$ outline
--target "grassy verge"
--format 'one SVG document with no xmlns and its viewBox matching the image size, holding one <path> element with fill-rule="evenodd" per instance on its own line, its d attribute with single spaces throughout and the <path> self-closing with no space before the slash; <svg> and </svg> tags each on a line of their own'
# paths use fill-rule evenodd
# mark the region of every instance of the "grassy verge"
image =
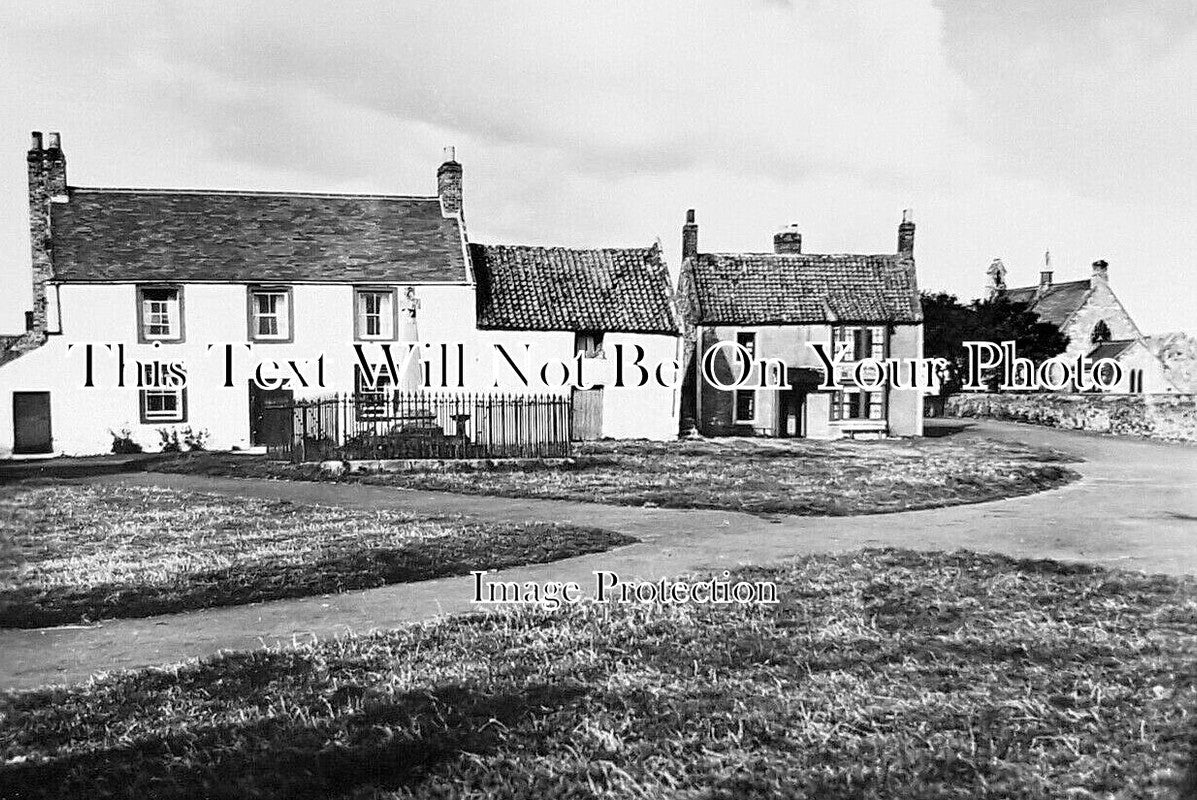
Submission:
<svg viewBox="0 0 1197 800">
<path fill-rule="evenodd" d="M 578 462 L 571 466 L 469 469 L 463 468 L 353 476 L 345 480 L 451 492 L 682 508 L 709 508 L 805 515 L 843 515 L 892 512 L 977 502 L 1033 493 L 1065 484 L 1077 477 L 1060 454 L 1018 444 L 981 440 L 942 439 L 867 441 L 835 441 L 729 439 L 656 443 L 640 441 L 602 442 L 583 445 Z M 314 465 L 294 466 L 251 457 L 222 454 L 199 454 L 154 460 L 147 468 L 159 471 L 318 480 L 326 479 Z"/>
<path fill-rule="evenodd" d="M 781 604 L 774 607 L 578 605 L 551 614 L 535 611 L 465 617 L 291 651 L 239 653 L 191 665 L 116 675 L 73 687 L 11 694 L 0 705 L 0 784 L 19 797 L 489 797 L 884 798 L 1147 798 L 1177 787 L 1197 736 L 1197 678 L 1191 669 L 1197 625 L 1197 592 L 1192 582 L 1084 567 L 973 555 L 874 551 L 848 556 L 819 556 L 747 577 L 778 581 Z"/>
<path fill-rule="evenodd" d="M 599 551 L 634 541 L 627 536 L 599 529 L 546 523 L 486 524 L 449 517 L 428 517 L 389 511 L 368 511 L 124 486 L 20 485 L 0 488 L 0 555 L 0 627 L 36 627 L 114 617 L 136 617 L 210 607 L 337 592 L 554 560 Z"/>
</svg>

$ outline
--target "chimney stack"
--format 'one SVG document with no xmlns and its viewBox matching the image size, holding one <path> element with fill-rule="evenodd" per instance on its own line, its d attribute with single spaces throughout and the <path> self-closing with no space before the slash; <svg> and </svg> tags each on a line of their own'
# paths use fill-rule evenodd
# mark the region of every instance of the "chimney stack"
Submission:
<svg viewBox="0 0 1197 800">
<path fill-rule="evenodd" d="M 1108 282 L 1108 263 L 1104 260 L 1098 260 L 1092 263 L 1092 274 L 1090 283 L 1092 285 L 1098 281 Z"/>
<path fill-rule="evenodd" d="M 445 215 L 463 215 L 462 165 L 455 160 L 455 147 L 449 146 L 444 149 L 444 161 L 437 171 L 438 191 Z"/>
<path fill-rule="evenodd" d="M 33 309 L 26 315 L 26 329 L 40 342 L 47 328 L 47 300 L 46 285 L 53 273 L 50 246 L 50 226 L 51 174 L 57 171 L 61 175 L 62 195 L 65 200 L 65 163 L 60 146 L 52 150 L 43 149 L 43 134 L 35 130 L 31 136 L 31 145 L 27 155 L 27 164 Z M 53 133 L 50 140 L 55 144 L 60 144 L 58 137 Z"/>
<path fill-rule="evenodd" d="M 802 236 L 798 229 L 798 225 L 793 223 L 776 233 L 773 238 L 774 250 L 775 254 L 800 254 L 802 251 Z"/>
<path fill-rule="evenodd" d="M 915 226 L 913 219 L 913 214 L 911 209 L 904 209 L 902 216 L 902 220 L 898 228 L 898 254 L 909 257 L 913 257 Z"/>
<path fill-rule="evenodd" d="M 1045 251 L 1044 262 L 1044 266 L 1040 273 L 1039 290 L 1042 292 L 1050 287 L 1052 283 L 1053 272 L 1051 268 L 1051 260 L 1050 251 Z"/>
<path fill-rule="evenodd" d="M 693 258 L 697 256 L 698 248 L 698 227 L 696 221 L 695 209 L 689 209 L 686 213 L 686 221 L 683 227 L 682 234 L 682 246 L 681 257 L 683 261 L 689 258 Z"/>
</svg>

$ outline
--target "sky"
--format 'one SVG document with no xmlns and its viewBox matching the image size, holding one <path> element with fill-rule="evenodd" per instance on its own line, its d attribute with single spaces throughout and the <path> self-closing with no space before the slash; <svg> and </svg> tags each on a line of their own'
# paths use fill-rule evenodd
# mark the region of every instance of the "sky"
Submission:
<svg viewBox="0 0 1197 800">
<path fill-rule="evenodd" d="M 1058 281 L 1086 278 L 1093 260 L 1107 259 L 1111 284 L 1145 334 L 1197 328 L 1197 5 L 1189 0 L 776 0 L 692 2 L 222 2 L 43 2 L 0 5 L 0 333 L 20 331 L 30 295 L 25 153 L 31 130 L 61 131 L 70 185 L 433 194 L 444 145 L 453 145 L 464 168 L 465 215 L 471 241 L 572 246 L 645 246 L 659 239 L 676 271 L 685 209 L 696 208 L 702 251 L 768 251 L 775 231 L 796 222 L 808 252 L 893 252 L 902 208 L 914 209 L 919 286 L 969 299 L 981 295 L 990 260 L 1003 258 L 1011 285 L 1035 284 L 1047 249 Z"/>
</svg>

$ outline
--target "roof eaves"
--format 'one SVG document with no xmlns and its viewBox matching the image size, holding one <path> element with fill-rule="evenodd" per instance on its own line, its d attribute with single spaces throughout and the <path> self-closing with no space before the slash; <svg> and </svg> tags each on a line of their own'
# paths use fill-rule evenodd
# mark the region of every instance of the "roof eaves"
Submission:
<svg viewBox="0 0 1197 800">
<path fill-rule="evenodd" d="M 153 188 L 119 187 L 80 187 L 72 186 L 67 188 L 69 193 L 108 194 L 140 194 L 194 196 L 214 195 L 219 196 L 276 197 L 347 199 L 441 202 L 437 195 L 403 195 L 359 193 L 301 192 L 262 190 Z"/>
</svg>

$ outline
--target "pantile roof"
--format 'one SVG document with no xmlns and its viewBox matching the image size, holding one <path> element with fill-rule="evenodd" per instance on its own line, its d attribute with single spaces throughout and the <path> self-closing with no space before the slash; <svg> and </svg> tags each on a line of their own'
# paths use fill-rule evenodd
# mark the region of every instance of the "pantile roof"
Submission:
<svg viewBox="0 0 1197 800">
<path fill-rule="evenodd" d="M 677 334 L 680 330 L 674 307 L 669 273 L 657 245 L 645 248 L 573 249 L 523 246 L 470 244 L 470 254 L 477 282 L 477 315 L 479 328 L 515 330 L 606 331 Z"/>
<path fill-rule="evenodd" d="M 912 259 L 897 255 L 726 253 L 700 253 L 684 265 L 683 284 L 688 284 L 696 324 L 760 325 L 773 324 L 814 324 L 832 321 L 855 322 L 920 322 L 922 315 Z"/>
<path fill-rule="evenodd" d="M 119 282 L 142 281 L 214 282 L 460 283 L 469 280 L 460 220 L 444 216 L 437 197 L 419 197 L 186 190 L 99 189 L 71 188 L 68 202 L 51 204 L 55 280 L 79 282 Z"/>
</svg>

